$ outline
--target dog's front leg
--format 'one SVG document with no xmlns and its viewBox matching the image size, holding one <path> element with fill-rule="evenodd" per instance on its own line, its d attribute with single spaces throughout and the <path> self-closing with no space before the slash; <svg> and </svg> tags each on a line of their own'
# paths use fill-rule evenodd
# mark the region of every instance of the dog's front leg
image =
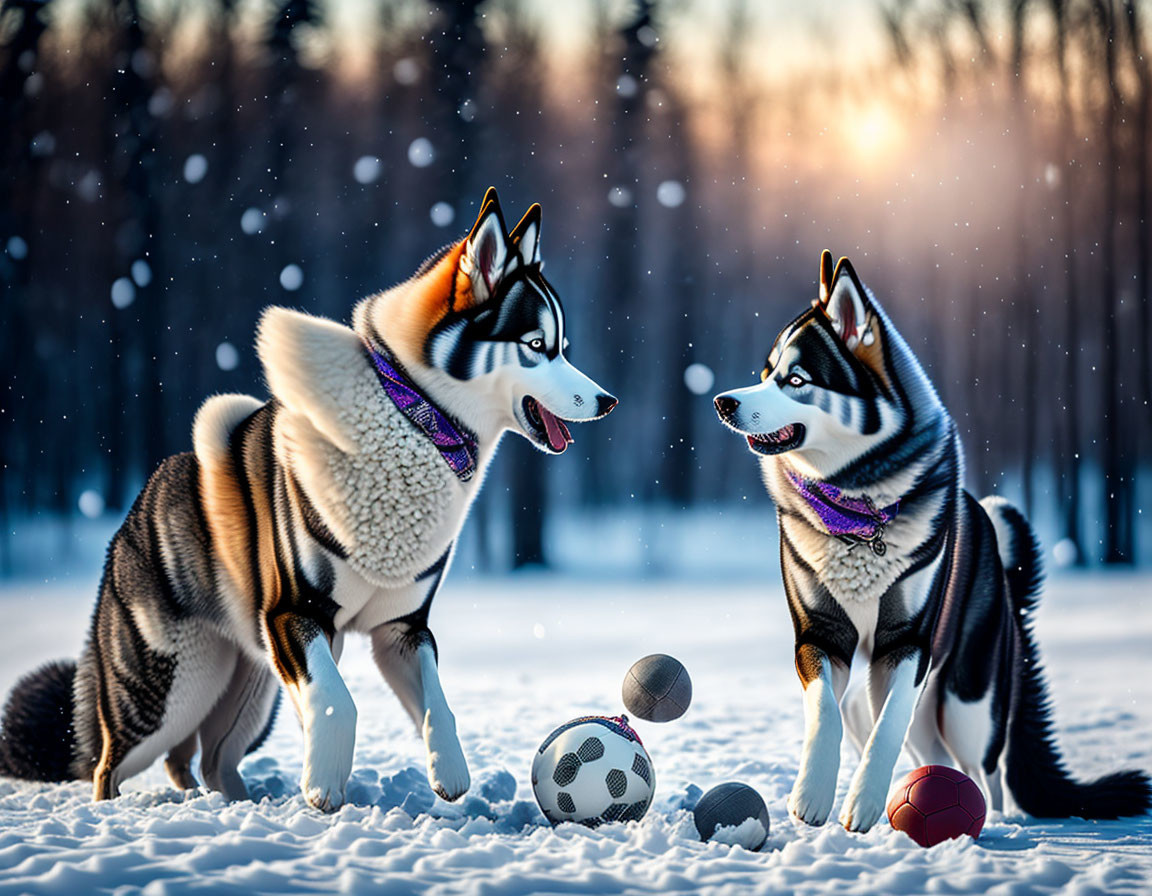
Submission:
<svg viewBox="0 0 1152 896">
<path fill-rule="evenodd" d="M 804 689 L 805 733 L 799 772 L 788 801 L 788 810 L 800 820 L 812 825 L 822 825 L 830 815 L 834 803 L 843 728 L 838 701 L 848 682 L 848 669 L 842 663 L 834 662 L 820 649 L 806 642 L 796 647 L 796 664 Z"/>
<path fill-rule="evenodd" d="M 916 652 L 896 659 L 890 656 L 874 660 L 869 669 L 869 688 L 875 705 L 883 701 L 852 782 L 840 816 L 841 823 L 850 831 L 866 832 L 879 819 L 884 810 L 893 770 L 906 735 L 923 681 L 915 681 L 921 655 Z"/>
<path fill-rule="evenodd" d="M 302 793 L 309 804 L 323 811 L 334 811 L 344 803 L 346 783 L 352 768 L 357 714 L 353 700 L 337 668 L 328 637 L 316 620 L 292 613 L 279 613 L 268 617 L 266 630 L 276 669 L 284 682 L 302 725 L 305 741 L 304 767 L 301 782 Z"/>
<path fill-rule="evenodd" d="M 439 680 L 436 644 L 431 632 L 421 619 L 408 618 L 378 626 L 371 631 L 374 658 L 379 669 L 421 732 L 427 748 L 427 769 L 430 786 L 445 800 L 453 801 L 465 794 L 470 785 L 470 777 L 466 761 L 457 736 L 455 718 L 448 705 Z"/>
</svg>

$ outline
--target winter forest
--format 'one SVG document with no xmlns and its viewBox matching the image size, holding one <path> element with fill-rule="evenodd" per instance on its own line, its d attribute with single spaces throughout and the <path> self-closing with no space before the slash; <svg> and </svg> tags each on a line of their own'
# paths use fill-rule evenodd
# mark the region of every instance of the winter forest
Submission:
<svg viewBox="0 0 1152 896">
<path fill-rule="evenodd" d="M 0 13 L 0 574 L 44 574 L 60 554 L 31 551 L 26 533 L 47 527 L 66 545 L 71 527 L 120 518 L 158 459 L 189 448 L 194 410 L 212 392 L 265 393 L 252 344 L 260 309 L 280 303 L 346 321 L 356 300 L 408 277 L 422 259 L 469 228 L 485 187 L 496 185 L 507 210 L 542 202 L 546 272 L 565 304 L 573 360 L 622 400 L 604 423 L 573 430 L 577 442 L 564 458 L 547 458 L 518 438 L 507 438 L 465 532 L 464 558 L 481 571 L 563 563 L 563 536 L 600 527 L 636 547 L 619 561 L 637 572 L 660 572 L 662 533 L 681 519 L 752 528 L 765 563 L 776 553 L 771 509 L 745 445 L 716 422 L 712 394 L 756 380 L 775 333 L 814 298 L 820 249 L 849 256 L 925 364 L 964 436 L 970 490 L 1005 494 L 1033 515 L 1055 565 L 1149 563 L 1152 551 L 1152 359 L 1152 57 L 1152 4 L 1139 0 L 895 0 L 810 6 L 737 0 L 597 0 L 560 4 L 526 0 L 360 0 L 2 0 Z"/>
</svg>

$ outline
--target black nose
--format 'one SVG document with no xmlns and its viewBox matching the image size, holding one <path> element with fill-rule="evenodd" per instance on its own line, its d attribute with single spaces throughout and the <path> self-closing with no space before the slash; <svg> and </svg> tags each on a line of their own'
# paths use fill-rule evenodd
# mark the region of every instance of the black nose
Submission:
<svg viewBox="0 0 1152 896">
<path fill-rule="evenodd" d="M 603 416 L 610 412 L 618 403 L 617 399 L 611 395 L 601 394 L 598 398 L 597 416 Z"/>
<path fill-rule="evenodd" d="M 719 395 L 714 400 L 714 404 L 718 414 L 723 419 L 730 420 L 738 408 L 740 403 L 737 399 L 724 395 Z"/>
</svg>

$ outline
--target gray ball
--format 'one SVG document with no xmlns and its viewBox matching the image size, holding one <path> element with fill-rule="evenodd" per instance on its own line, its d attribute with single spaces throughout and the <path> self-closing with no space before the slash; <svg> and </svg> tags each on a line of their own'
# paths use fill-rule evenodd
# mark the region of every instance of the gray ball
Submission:
<svg viewBox="0 0 1152 896">
<path fill-rule="evenodd" d="M 755 819 L 762 829 L 762 834 L 757 830 L 746 832 L 743 838 L 724 838 L 724 842 L 737 843 L 752 851 L 759 850 L 766 842 L 770 825 L 766 804 L 756 790 L 745 784 L 737 782 L 728 782 L 712 788 L 701 797 L 694 810 L 694 819 L 697 830 L 702 840 L 707 841 L 714 837 L 719 827 L 736 828 L 749 819 Z"/>
<path fill-rule="evenodd" d="M 644 720 L 654 722 L 666 722 L 679 718 L 688 709 L 692 695 L 691 680 L 685 667 L 673 657 L 662 654 L 653 654 L 640 659 L 629 669 L 622 686 L 622 699 L 629 713 Z"/>
</svg>

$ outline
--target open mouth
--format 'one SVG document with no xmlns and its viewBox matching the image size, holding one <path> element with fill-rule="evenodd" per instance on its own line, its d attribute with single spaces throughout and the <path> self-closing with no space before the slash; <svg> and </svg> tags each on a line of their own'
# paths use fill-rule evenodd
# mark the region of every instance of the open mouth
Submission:
<svg viewBox="0 0 1152 896">
<path fill-rule="evenodd" d="M 805 427 L 800 423 L 794 423 L 783 427 L 775 432 L 763 434 L 750 434 L 746 436 L 750 448 L 753 452 L 764 455 L 773 455 L 785 452 L 798 446 L 803 440 L 805 433 Z"/>
<path fill-rule="evenodd" d="M 535 440 L 557 454 L 563 453 L 574 440 L 564 422 L 531 396 L 525 396 L 522 406 L 529 433 Z"/>
</svg>

